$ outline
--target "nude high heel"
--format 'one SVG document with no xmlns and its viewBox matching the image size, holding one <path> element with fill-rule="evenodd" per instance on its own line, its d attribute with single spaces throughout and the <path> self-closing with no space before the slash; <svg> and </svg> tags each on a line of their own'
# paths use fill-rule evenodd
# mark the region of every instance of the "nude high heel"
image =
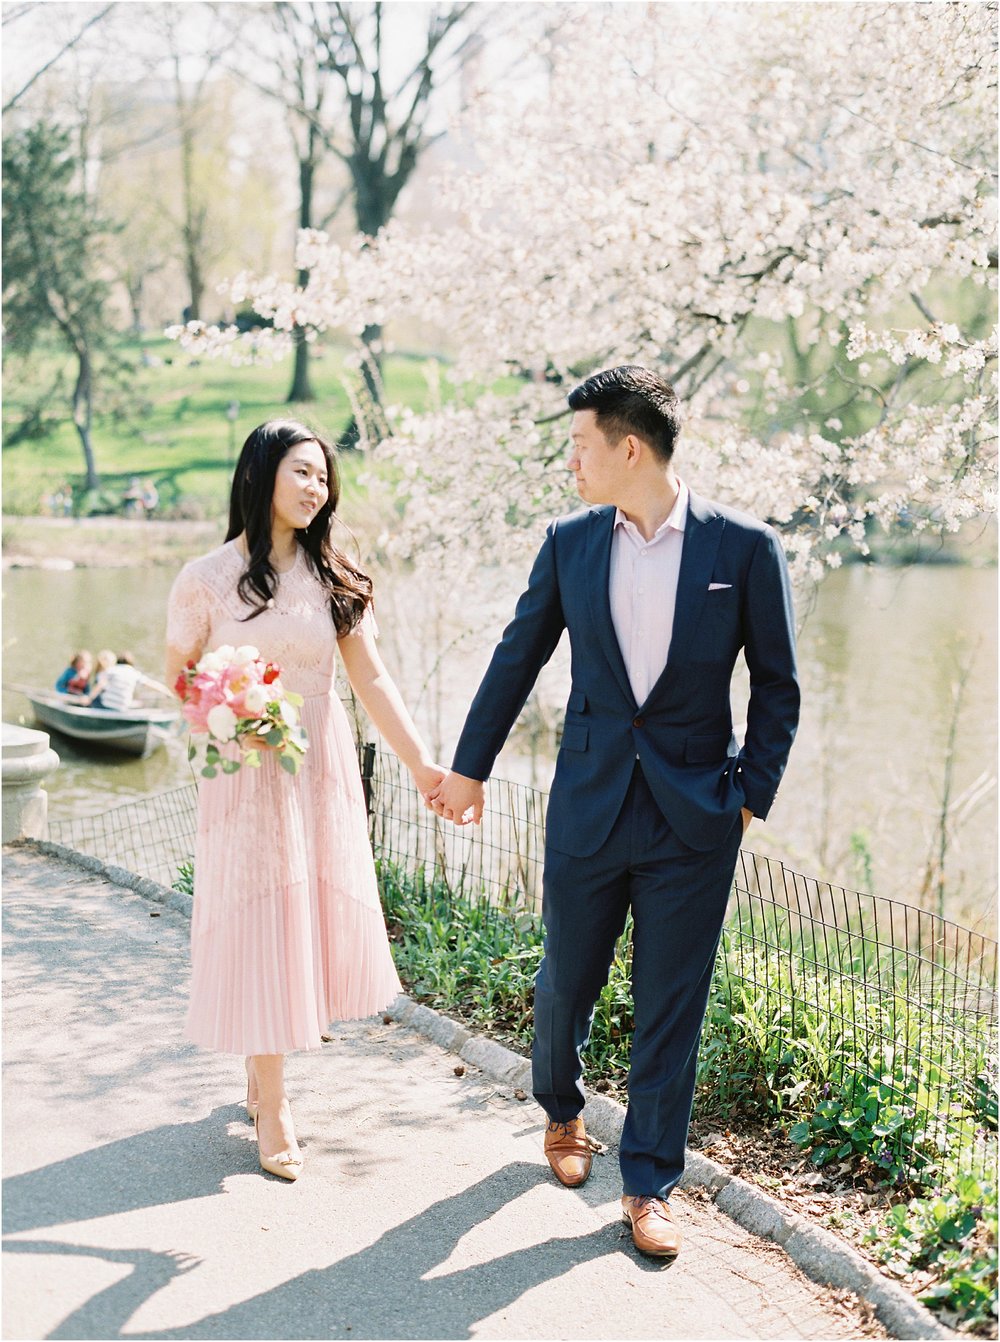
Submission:
<svg viewBox="0 0 1000 1342">
<path fill-rule="evenodd" d="M 291 1157 L 288 1153 L 271 1156 L 266 1156 L 260 1151 L 259 1132 L 259 1109 L 254 1118 L 255 1134 L 257 1139 L 259 1162 L 263 1170 L 276 1176 L 293 1182 L 297 1180 L 301 1171 L 303 1164 L 301 1157 Z"/>
</svg>

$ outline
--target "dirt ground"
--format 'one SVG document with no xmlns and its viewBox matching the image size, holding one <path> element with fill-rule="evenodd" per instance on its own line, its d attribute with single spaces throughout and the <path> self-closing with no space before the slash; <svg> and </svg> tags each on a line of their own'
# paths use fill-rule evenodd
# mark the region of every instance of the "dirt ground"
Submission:
<svg viewBox="0 0 1000 1342">
<path fill-rule="evenodd" d="M 165 521 L 150 519 L 11 517 L 3 518 L 3 567 L 88 567 L 113 568 L 155 565 L 177 566 L 221 542 L 225 528 L 225 521 Z"/>
</svg>

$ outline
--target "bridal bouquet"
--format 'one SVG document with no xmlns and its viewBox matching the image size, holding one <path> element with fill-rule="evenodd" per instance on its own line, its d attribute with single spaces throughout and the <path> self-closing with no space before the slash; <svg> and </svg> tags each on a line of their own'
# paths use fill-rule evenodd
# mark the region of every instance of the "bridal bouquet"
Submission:
<svg viewBox="0 0 1000 1342">
<path fill-rule="evenodd" d="M 188 755 L 192 761 L 203 751 L 202 776 L 213 779 L 220 769 L 227 774 L 235 773 L 241 766 L 260 767 L 263 747 L 276 751 L 281 767 L 291 774 L 297 773 L 308 743 L 299 722 L 297 709 L 302 705 L 302 697 L 285 689 L 280 682 L 280 667 L 261 658 L 257 648 L 249 645 L 236 648 L 226 645 L 204 654 L 198 662 L 189 661 L 178 677 L 174 689 L 183 701 L 182 713 L 192 732 Z"/>
</svg>

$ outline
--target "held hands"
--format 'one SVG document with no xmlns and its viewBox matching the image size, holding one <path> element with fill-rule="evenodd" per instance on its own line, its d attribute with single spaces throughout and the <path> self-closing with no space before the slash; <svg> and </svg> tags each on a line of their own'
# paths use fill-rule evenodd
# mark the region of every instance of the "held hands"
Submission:
<svg viewBox="0 0 1000 1342">
<path fill-rule="evenodd" d="M 415 784 L 423 799 L 425 805 L 430 806 L 429 796 L 438 786 L 446 776 L 446 770 L 437 764 L 431 763 L 417 764 L 411 771 Z"/>
<path fill-rule="evenodd" d="M 438 765 L 421 767 L 413 773 L 426 806 L 440 816 L 461 827 L 470 823 L 481 824 L 484 807 L 484 783 L 453 772 L 445 773 Z M 741 810 L 742 829 L 745 836 L 753 817 L 751 811 L 744 806 Z"/>
<path fill-rule="evenodd" d="M 484 783 L 450 771 L 425 800 L 425 804 L 438 815 L 460 826 L 470 823 L 480 824 L 484 807 Z"/>
</svg>

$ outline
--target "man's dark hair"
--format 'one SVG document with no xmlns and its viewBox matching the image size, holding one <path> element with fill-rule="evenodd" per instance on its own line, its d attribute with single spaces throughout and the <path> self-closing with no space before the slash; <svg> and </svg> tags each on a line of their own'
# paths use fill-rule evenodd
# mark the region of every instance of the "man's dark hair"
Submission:
<svg viewBox="0 0 1000 1342">
<path fill-rule="evenodd" d="M 631 433 L 647 443 L 664 464 L 671 459 L 681 425 L 680 403 L 674 389 L 656 373 L 641 366 L 627 365 L 598 372 L 573 389 L 568 396 L 569 405 L 573 411 L 591 410 L 595 412 L 597 426 L 612 445 Z"/>
</svg>

